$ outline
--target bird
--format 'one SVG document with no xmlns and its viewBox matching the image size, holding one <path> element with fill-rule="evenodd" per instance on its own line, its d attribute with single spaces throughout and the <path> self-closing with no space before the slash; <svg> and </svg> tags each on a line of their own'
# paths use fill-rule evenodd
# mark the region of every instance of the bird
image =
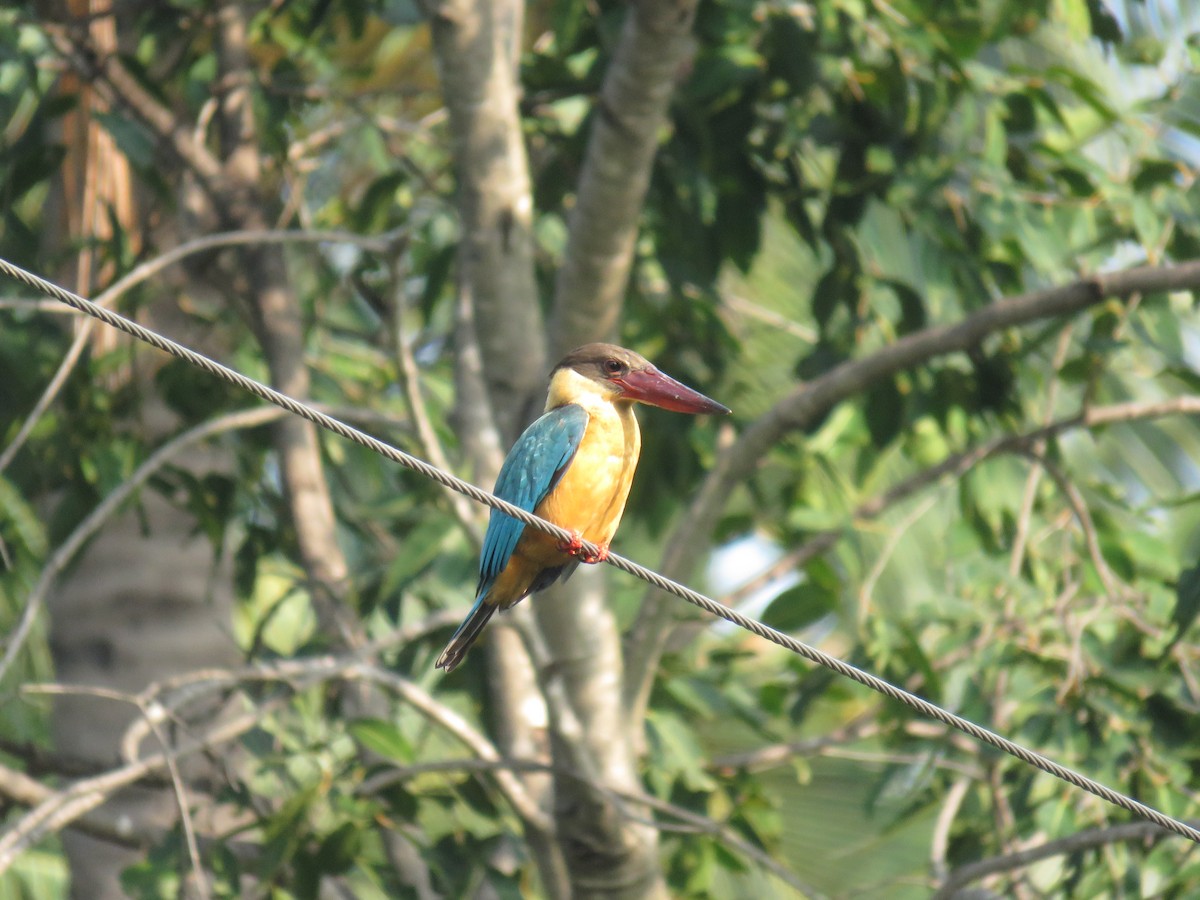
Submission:
<svg viewBox="0 0 1200 900">
<path fill-rule="evenodd" d="M 571 541 L 562 541 L 493 509 L 483 541 L 475 603 L 434 664 L 437 669 L 454 670 L 497 609 L 506 609 L 574 572 L 580 562 L 591 564 L 603 561 L 622 517 L 640 453 L 640 430 L 632 408 L 636 402 L 688 414 L 730 414 L 730 409 L 661 372 L 640 354 L 610 343 L 589 343 L 568 353 L 552 370 L 544 414 L 530 425 L 516 441 L 501 467 L 494 489 L 495 495 L 572 533 Z M 591 556 L 584 551 L 584 541 L 597 547 L 599 552 Z"/>
</svg>

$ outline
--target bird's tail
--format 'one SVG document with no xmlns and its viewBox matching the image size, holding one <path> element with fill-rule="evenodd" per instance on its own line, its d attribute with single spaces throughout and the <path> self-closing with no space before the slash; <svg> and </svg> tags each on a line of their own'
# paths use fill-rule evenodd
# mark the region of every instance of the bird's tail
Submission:
<svg viewBox="0 0 1200 900">
<path fill-rule="evenodd" d="M 443 668 L 448 672 L 453 670 L 463 659 L 467 651 L 477 638 L 485 625 L 496 610 L 496 606 L 485 602 L 485 598 L 481 595 L 435 663 L 435 668 Z"/>
</svg>

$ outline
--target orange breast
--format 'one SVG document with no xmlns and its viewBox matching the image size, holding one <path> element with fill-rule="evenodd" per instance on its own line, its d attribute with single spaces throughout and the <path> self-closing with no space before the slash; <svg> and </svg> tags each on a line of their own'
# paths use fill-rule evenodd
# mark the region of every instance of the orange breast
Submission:
<svg viewBox="0 0 1200 900">
<path fill-rule="evenodd" d="M 585 540 L 598 544 L 609 544 L 621 520 L 640 452 L 640 435 L 631 404 L 605 404 L 601 408 L 589 411 L 589 423 L 579 447 L 570 465 L 556 486 L 537 508 L 536 513 L 570 530 L 579 532 Z"/>
<path fill-rule="evenodd" d="M 640 434 L 630 403 L 619 407 L 605 402 L 588 408 L 589 422 L 574 458 L 557 485 L 535 510 L 536 514 L 566 529 L 577 532 L 589 543 L 608 545 L 620 522 L 640 452 Z M 544 570 L 569 564 L 572 557 L 558 549 L 557 540 L 533 528 L 527 527 L 507 564 L 488 592 L 487 601 L 503 608 L 511 606 L 527 595 L 535 581 Z"/>
</svg>

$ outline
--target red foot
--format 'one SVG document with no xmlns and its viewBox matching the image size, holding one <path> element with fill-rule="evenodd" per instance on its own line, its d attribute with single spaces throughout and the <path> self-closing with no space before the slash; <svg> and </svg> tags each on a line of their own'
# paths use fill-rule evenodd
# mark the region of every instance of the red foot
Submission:
<svg viewBox="0 0 1200 900">
<path fill-rule="evenodd" d="M 581 562 L 587 564 L 596 564 L 604 561 L 609 555 L 608 545 L 599 545 L 596 554 L 589 554 L 584 551 L 582 536 L 579 531 L 571 531 L 571 540 L 558 543 L 558 549 L 575 557 Z"/>
</svg>

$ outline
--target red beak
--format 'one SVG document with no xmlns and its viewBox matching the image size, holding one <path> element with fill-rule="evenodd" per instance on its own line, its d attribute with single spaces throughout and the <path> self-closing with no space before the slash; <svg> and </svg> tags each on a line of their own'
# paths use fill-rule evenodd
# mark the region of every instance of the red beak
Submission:
<svg viewBox="0 0 1200 900">
<path fill-rule="evenodd" d="M 615 380 L 624 388 L 624 397 L 658 407 L 677 412 L 695 414 L 731 414 L 730 409 L 690 388 L 653 367 L 634 370 L 623 378 Z"/>
</svg>

